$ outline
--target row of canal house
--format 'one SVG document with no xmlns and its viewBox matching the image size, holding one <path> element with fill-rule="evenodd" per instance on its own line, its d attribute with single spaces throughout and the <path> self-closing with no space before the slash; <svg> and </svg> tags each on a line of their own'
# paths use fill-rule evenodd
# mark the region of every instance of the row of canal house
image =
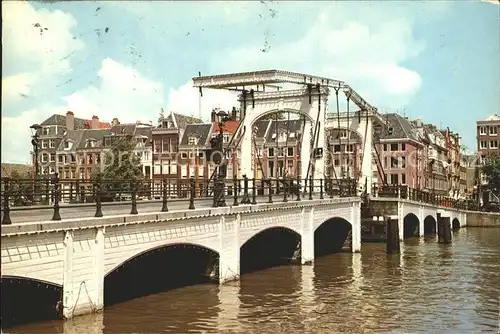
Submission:
<svg viewBox="0 0 500 334">
<path fill-rule="evenodd" d="M 468 191 L 467 186 L 467 167 L 461 156 L 460 137 L 448 129 L 440 130 L 433 125 L 425 124 L 420 120 L 412 120 L 397 114 L 385 114 L 388 125 L 374 138 L 375 148 L 372 152 L 372 165 L 373 177 L 379 187 L 384 184 L 383 178 L 385 174 L 387 184 L 394 185 L 407 185 L 413 188 L 425 190 L 439 194 L 447 195 L 456 197 L 465 196 Z M 333 178 L 353 178 L 357 179 L 360 175 L 362 159 L 362 139 L 356 132 L 343 129 L 330 129 L 326 135 L 326 144 L 329 154 L 326 158 L 327 174 Z"/>
<path fill-rule="evenodd" d="M 39 131 L 41 146 L 41 174 L 48 175 L 58 171 L 62 179 L 87 179 L 102 167 L 101 154 L 109 149 L 116 138 L 125 137 L 136 142 L 136 153 L 141 159 L 143 175 L 159 189 L 165 178 L 172 195 L 185 193 L 190 177 L 195 177 L 197 188 L 213 179 L 214 167 L 205 159 L 204 151 L 210 147 L 210 139 L 219 134 L 219 129 L 213 113 L 211 123 L 203 123 L 200 119 L 171 112 L 165 117 L 162 112 L 156 126 L 149 122 L 121 123 L 116 118 L 110 123 L 100 122 L 97 116 L 90 120 L 76 118 L 71 111 L 64 115 L 53 115 L 43 122 Z M 388 184 L 404 184 L 412 187 L 455 196 L 464 194 L 466 190 L 466 168 L 461 164 L 460 138 L 448 130 L 440 130 L 419 120 L 411 121 L 397 114 L 385 114 L 389 125 L 379 133 L 375 143 Z M 253 149 L 254 155 L 251 162 L 256 173 L 247 177 L 266 178 L 298 177 L 302 175 L 299 162 L 303 120 L 266 119 L 257 121 L 254 126 Z M 327 173 L 338 178 L 360 177 L 362 144 L 359 134 L 345 130 L 332 129 L 327 131 L 326 146 L 331 154 L 327 155 Z M 227 173 L 228 184 L 233 177 L 240 178 L 240 152 L 237 147 L 228 158 Z M 223 129 L 224 146 L 228 145 L 239 124 L 238 111 L 233 111 L 231 120 L 225 122 Z M 382 185 L 382 177 L 378 171 L 374 155 L 373 160 L 373 177 Z"/>
</svg>

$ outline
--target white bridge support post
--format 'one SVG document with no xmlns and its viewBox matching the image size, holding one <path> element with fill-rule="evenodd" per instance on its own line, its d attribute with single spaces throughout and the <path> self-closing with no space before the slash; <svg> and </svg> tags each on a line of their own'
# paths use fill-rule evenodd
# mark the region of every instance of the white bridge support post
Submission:
<svg viewBox="0 0 500 334">
<path fill-rule="evenodd" d="M 66 231 L 64 236 L 65 254 L 63 269 L 63 316 L 67 319 L 79 315 L 91 313 L 101 310 L 104 306 L 104 244 L 105 226 L 93 229 L 77 230 Z"/>
<path fill-rule="evenodd" d="M 229 216 L 220 216 L 220 243 L 219 266 L 219 279 L 220 283 L 224 283 L 230 281 L 238 279 L 240 275 L 240 249 L 239 242 L 241 217 L 240 214 Z"/>
<path fill-rule="evenodd" d="M 353 253 L 357 253 L 361 251 L 361 202 L 353 202 L 351 209 L 351 234 L 352 240 L 351 247 Z"/>
<path fill-rule="evenodd" d="M 419 237 L 424 237 L 425 228 L 424 221 L 425 220 L 424 213 L 424 206 L 422 205 L 420 205 L 418 209 L 419 230 Z"/>
<path fill-rule="evenodd" d="M 362 137 L 364 144 L 362 150 L 361 176 L 359 180 L 358 189 L 364 189 L 366 183 L 367 189 L 365 190 L 369 193 L 371 192 L 373 181 L 373 139 L 373 122 L 371 117 L 363 117 L 360 124 L 360 128 L 364 130 L 366 126 L 366 137 Z"/>
<path fill-rule="evenodd" d="M 312 264 L 314 261 L 314 206 L 310 208 L 302 208 L 301 217 L 301 264 Z"/>
</svg>

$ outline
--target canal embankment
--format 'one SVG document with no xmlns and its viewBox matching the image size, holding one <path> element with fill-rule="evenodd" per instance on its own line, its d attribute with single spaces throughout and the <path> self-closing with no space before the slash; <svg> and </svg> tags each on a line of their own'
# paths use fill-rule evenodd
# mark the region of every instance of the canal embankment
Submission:
<svg viewBox="0 0 500 334">
<path fill-rule="evenodd" d="M 500 228 L 500 213 L 477 212 L 468 211 L 467 214 L 467 227 L 493 227 Z"/>
</svg>

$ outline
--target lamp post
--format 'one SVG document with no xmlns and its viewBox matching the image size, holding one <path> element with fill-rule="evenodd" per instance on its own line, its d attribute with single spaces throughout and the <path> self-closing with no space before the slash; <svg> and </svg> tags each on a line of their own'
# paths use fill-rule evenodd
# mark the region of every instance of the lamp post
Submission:
<svg viewBox="0 0 500 334">
<path fill-rule="evenodd" d="M 217 118 L 217 123 L 219 128 L 219 132 L 217 140 L 217 148 L 221 155 L 220 161 L 217 161 L 217 170 L 215 186 L 214 199 L 214 203 L 216 207 L 222 207 L 226 206 L 224 195 L 224 189 L 226 174 L 227 169 L 223 162 L 224 157 L 222 155 L 224 154 L 223 149 L 223 142 L 224 124 L 228 119 L 228 114 L 222 110 L 221 110 L 216 114 Z"/>
<path fill-rule="evenodd" d="M 35 169 L 34 174 L 33 200 L 33 204 L 38 204 L 39 202 L 39 162 L 38 158 L 39 148 L 39 135 L 38 130 L 41 129 L 41 126 L 37 124 L 33 124 L 30 128 L 32 133 L 32 138 L 31 143 L 33 147 Z"/>
</svg>

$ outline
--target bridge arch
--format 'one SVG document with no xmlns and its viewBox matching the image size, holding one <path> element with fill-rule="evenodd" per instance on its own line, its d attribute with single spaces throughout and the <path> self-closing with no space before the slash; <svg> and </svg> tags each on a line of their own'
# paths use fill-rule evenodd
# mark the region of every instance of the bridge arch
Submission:
<svg viewBox="0 0 500 334">
<path fill-rule="evenodd" d="M 415 236 L 418 236 L 419 232 L 419 221 L 418 217 L 414 214 L 413 213 L 409 213 L 404 217 L 403 222 L 403 235 L 405 239 L 408 238 Z"/>
<path fill-rule="evenodd" d="M 9 276 L 5 275 L 0 278 L 1 294 L 1 316 L 3 329 L 22 324 L 37 321 L 62 319 L 62 297 L 63 289 L 61 285 L 41 280 L 18 276 Z"/>
<path fill-rule="evenodd" d="M 208 282 L 219 282 L 219 253 L 214 249 L 203 245 L 192 243 L 169 243 L 158 245 L 139 252 L 116 265 L 104 275 L 104 305 L 110 305 L 150 294 L 190 285 Z"/>
<path fill-rule="evenodd" d="M 248 239 L 244 240 L 240 248 L 240 274 L 244 274 L 250 272 L 290 263 L 300 261 L 301 249 L 301 234 L 294 229 L 282 226 L 276 226 L 262 229 Z"/>
<path fill-rule="evenodd" d="M 429 215 L 425 217 L 424 222 L 424 235 L 432 234 L 436 234 L 437 232 L 437 223 L 436 219 L 433 215 Z"/>
<path fill-rule="evenodd" d="M 352 246 L 349 237 L 352 232 L 352 225 L 346 218 L 340 217 L 333 217 L 326 220 L 317 226 L 314 231 L 314 250 L 315 258 L 342 251 L 345 245 Z"/>
<path fill-rule="evenodd" d="M 452 229 L 455 230 L 455 231 L 460 229 L 461 227 L 461 226 L 460 222 L 458 218 L 454 218 L 452 221 Z"/>
</svg>

